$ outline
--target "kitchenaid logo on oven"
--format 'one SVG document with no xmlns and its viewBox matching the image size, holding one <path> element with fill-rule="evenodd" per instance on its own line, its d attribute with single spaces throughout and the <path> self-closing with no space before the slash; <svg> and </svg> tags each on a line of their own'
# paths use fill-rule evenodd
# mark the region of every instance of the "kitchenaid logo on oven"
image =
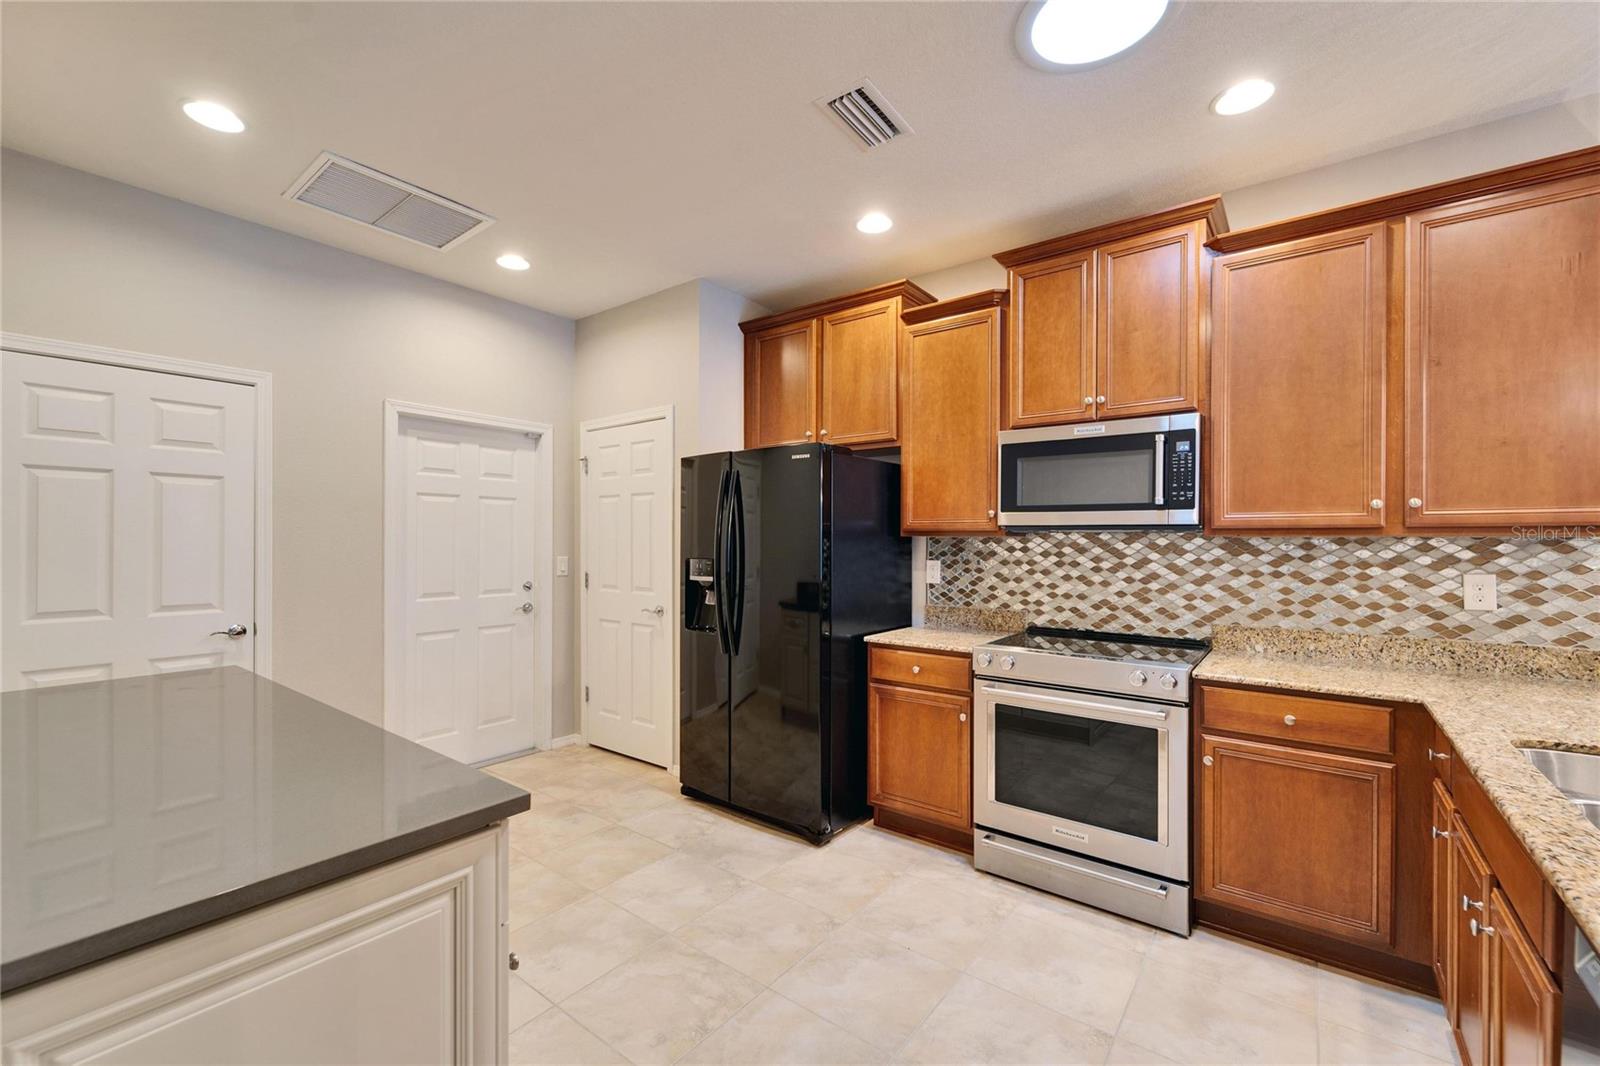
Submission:
<svg viewBox="0 0 1600 1066">
<path fill-rule="evenodd" d="M 1082 843 L 1087 843 L 1089 838 L 1086 833 L 1069 829 L 1059 826 L 1052 826 L 1052 832 L 1057 835 Z"/>
</svg>

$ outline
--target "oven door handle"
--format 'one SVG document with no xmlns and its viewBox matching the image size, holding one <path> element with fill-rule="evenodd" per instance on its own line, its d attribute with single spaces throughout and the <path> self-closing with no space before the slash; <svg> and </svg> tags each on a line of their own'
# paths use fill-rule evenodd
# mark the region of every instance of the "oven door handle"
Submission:
<svg viewBox="0 0 1600 1066">
<path fill-rule="evenodd" d="M 1064 869 L 1075 874 L 1114 884 L 1120 887 L 1132 889 L 1164 899 L 1169 891 L 1165 885 L 1151 886 L 1114 876 L 1105 872 L 1081 866 L 1067 861 L 1003 843 L 992 834 L 984 833 L 980 839 L 982 844 L 1034 861 L 1041 862 Z"/>
<path fill-rule="evenodd" d="M 1164 484 L 1166 461 L 1166 436 L 1163 432 L 1154 434 L 1155 449 L 1153 506 L 1164 507 Z"/>
<path fill-rule="evenodd" d="M 1165 721 L 1169 718 L 1168 710 L 1124 707 L 1096 702 L 1088 699 L 1059 697 L 1033 692 L 984 685 L 979 689 L 984 695 L 1047 703 L 1090 711 Z"/>
</svg>

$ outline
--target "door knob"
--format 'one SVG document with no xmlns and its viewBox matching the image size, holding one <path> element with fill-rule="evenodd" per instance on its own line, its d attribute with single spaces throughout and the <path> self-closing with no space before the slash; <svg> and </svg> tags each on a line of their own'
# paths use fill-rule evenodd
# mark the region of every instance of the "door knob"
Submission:
<svg viewBox="0 0 1600 1066">
<path fill-rule="evenodd" d="M 531 602 L 523 602 L 517 609 L 523 613 L 531 613 L 534 609 L 534 604 Z"/>
<path fill-rule="evenodd" d="M 662 605 L 658 605 L 653 608 L 641 608 L 641 612 L 661 617 L 664 613 L 664 609 Z"/>
<path fill-rule="evenodd" d="M 223 635 L 233 639 L 237 639 L 244 636 L 248 633 L 248 628 L 242 624 L 236 623 L 229 626 L 224 630 L 214 631 L 208 635 Z"/>
</svg>

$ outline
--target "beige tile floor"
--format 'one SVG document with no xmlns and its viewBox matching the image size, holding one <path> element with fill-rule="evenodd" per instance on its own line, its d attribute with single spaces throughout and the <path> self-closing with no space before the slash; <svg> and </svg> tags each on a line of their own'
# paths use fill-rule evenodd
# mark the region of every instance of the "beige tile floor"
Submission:
<svg viewBox="0 0 1600 1066">
<path fill-rule="evenodd" d="M 532 809 L 512 820 L 511 943 L 522 962 L 512 981 L 510 1045 L 513 1063 L 1433 1063 L 1454 1061 L 1442 1010 L 1436 1001 L 1203 931 L 1182 939 L 977 872 L 966 858 L 861 825 L 821 849 L 679 795 L 676 781 L 659 769 L 593 748 L 571 747 L 499 764 L 490 771 L 531 791 Z"/>
</svg>

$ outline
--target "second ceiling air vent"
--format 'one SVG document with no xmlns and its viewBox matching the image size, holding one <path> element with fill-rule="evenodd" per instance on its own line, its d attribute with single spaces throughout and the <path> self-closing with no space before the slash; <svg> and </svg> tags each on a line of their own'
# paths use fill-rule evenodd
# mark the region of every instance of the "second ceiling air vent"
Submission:
<svg viewBox="0 0 1600 1066">
<path fill-rule="evenodd" d="M 857 85 L 841 93 L 826 96 L 815 101 L 818 106 L 831 113 L 843 127 L 857 138 L 863 149 L 875 148 L 893 139 L 913 132 L 904 119 L 869 79 L 861 79 Z"/>
<path fill-rule="evenodd" d="M 448 250 L 492 224 L 492 216 L 343 157 L 324 151 L 286 192 L 285 197 L 439 250 Z"/>
</svg>

